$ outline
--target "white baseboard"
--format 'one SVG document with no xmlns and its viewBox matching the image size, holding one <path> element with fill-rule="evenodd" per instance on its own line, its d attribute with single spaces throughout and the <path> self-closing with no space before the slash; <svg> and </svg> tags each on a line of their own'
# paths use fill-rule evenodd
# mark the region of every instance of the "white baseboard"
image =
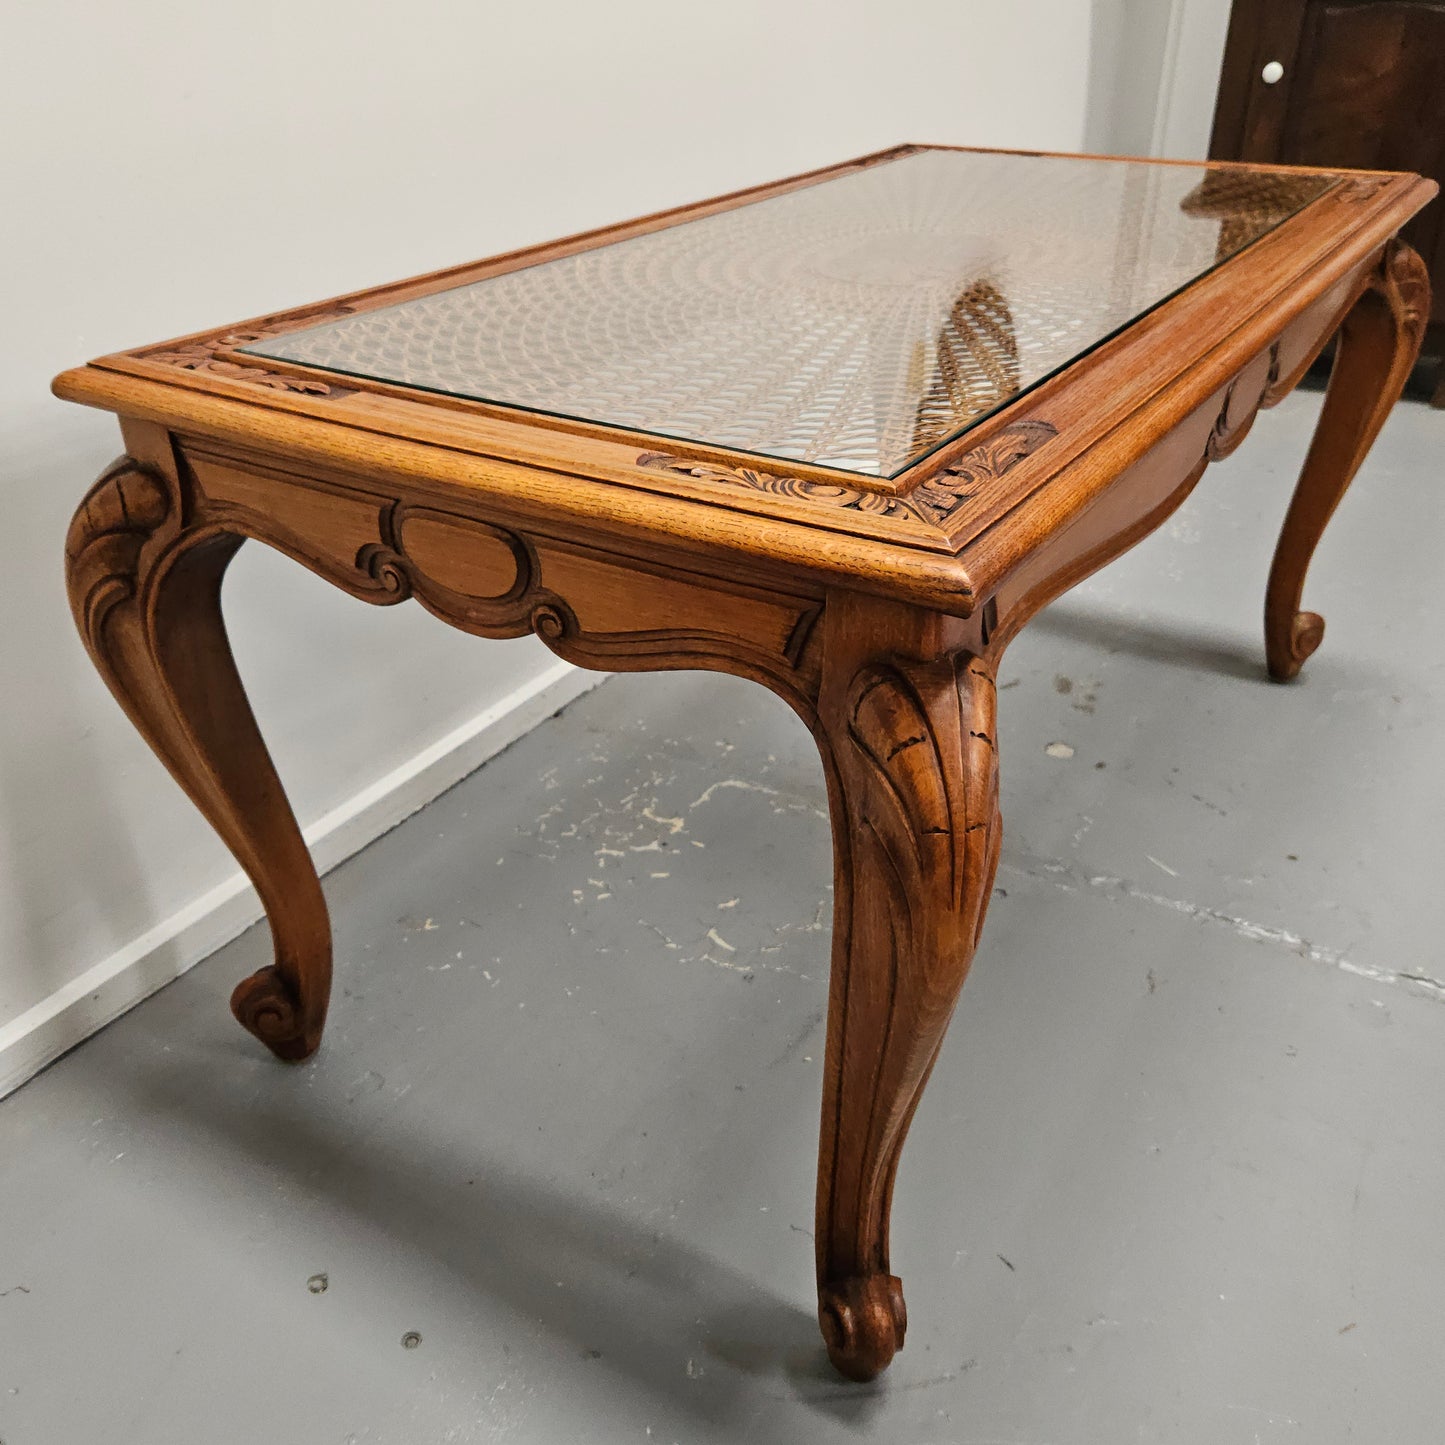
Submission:
<svg viewBox="0 0 1445 1445">
<path fill-rule="evenodd" d="M 239 871 L 91 967 L 43 1001 L 0 1028 L 0 1098 L 15 1089 L 56 1058 L 184 972 L 262 918 L 259 901 L 247 878 Z M 559 661 L 313 822 L 303 831 L 320 873 L 327 872 L 405 819 L 555 712 L 605 679 L 607 675 L 583 671 Z"/>
</svg>

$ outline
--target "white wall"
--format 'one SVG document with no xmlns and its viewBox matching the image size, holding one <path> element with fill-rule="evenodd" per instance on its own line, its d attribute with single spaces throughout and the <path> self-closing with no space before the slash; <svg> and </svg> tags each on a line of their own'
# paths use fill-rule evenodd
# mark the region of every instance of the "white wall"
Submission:
<svg viewBox="0 0 1445 1445">
<path fill-rule="evenodd" d="M 1087 149 L 1106 153 L 1196 159 L 1206 157 L 1230 9 L 1230 0 L 1091 0 L 1092 14 L 1087 111 L 1085 133 Z"/>
<path fill-rule="evenodd" d="M 6 298 L 0 358 L 0 463 L 9 605 L 3 630 L 4 711 L 0 711 L 0 1089 L 199 957 L 256 915 L 231 860 L 123 719 L 87 662 L 67 615 L 59 562 L 68 517 L 83 490 L 120 447 L 112 418 L 53 401 L 46 387 L 55 371 L 104 353 L 521 245 L 913 139 L 1071 149 L 1082 141 L 1089 25 L 1087 0 L 738 0 L 706 5 L 669 0 L 511 4 L 298 0 L 4 0 L 0 50 L 0 267 Z M 234 563 L 225 596 L 241 667 L 293 801 L 329 864 L 568 694 L 553 659 L 536 642 L 482 643 L 451 632 L 413 607 L 369 609 L 254 545 Z"/>
<path fill-rule="evenodd" d="M 1230 13 L 1230 0 L 1173 0 L 1170 42 L 1164 58 L 1154 136 L 1154 154 L 1188 158 L 1206 157 Z"/>
</svg>

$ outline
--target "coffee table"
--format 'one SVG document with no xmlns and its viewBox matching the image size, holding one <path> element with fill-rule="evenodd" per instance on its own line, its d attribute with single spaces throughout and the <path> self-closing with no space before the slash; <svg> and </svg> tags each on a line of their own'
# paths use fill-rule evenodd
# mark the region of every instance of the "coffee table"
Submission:
<svg viewBox="0 0 1445 1445">
<path fill-rule="evenodd" d="M 817 1196 L 816 1256 L 820 1321 L 831 1359 L 847 1377 L 873 1378 L 902 1344 L 907 1314 L 889 1259 L 889 1209 L 900 1150 L 976 947 L 999 854 L 994 676 L 1006 645 L 1041 607 L 1158 526 L 1340 332 L 1329 389 L 1265 589 L 1268 672 L 1289 679 L 1322 640 L 1323 620 L 1300 607 L 1304 575 L 1322 530 L 1405 383 L 1429 312 L 1426 269 L 1395 232 L 1436 190 L 1414 175 L 994 152 L 911 145 L 646 219 L 93 362 L 56 378 L 57 395 L 117 412 L 126 449 L 80 503 L 66 545 L 69 594 L 84 643 L 122 707 L 254 880 L 272 928 L 276 961 L 235 988 L 232 1011 L 281 1059 L 305 1059 L 320 1043 L 332 971 L 329 923 L 319 881 L 236 674 L 218 599 L 226 567 L 246 537 L 269 543 L 358 598 L 385 605 L 413 598 L 448 623 L 489 638 L 534 633 L 563 658 L 599 670 L 714 669 L 757 680 L 790 703 L 819 743 L 832 811 L 836 899 Z"/>
</svg>

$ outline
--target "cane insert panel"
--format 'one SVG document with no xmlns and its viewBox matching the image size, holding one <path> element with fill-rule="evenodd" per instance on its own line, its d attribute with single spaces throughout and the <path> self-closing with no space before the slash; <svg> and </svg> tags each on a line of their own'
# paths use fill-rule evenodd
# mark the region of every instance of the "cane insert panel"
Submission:
<svg viewBox="0 0 1445 1445">
<path fill-rule="evenodd" d="M 883 478 L 896 474 L 1089 350 L 1298 211 L 1337 182 L 1328 174 L 1216 169 L 1135 161 L 920 149 L 831 178 L 610 243 L 250 343 L 244 352 L 352 376 Z"/>
</svg>

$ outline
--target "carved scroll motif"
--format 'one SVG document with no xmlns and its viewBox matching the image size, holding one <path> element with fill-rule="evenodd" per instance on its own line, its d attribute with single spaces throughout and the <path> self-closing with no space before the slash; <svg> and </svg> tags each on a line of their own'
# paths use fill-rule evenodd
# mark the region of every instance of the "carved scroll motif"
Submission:
<svg viewBox="0 0 1445 1445">
<path fill-rule="evenodd" d="M 1041 421 L 1019 421 L 1008 426 L 927 477 L 906 495 L 891 495 L 833 483 L 689 459 L 665 452 L 645 452 L 636 459 L 640 466 L 673 475 L 746 488 L 758 492 L 801 499 L 822 506 L 883 516 L 900 517 L 938 525 L 975 495 L 980 484 L 1002 475 L 1058 433 L 1052 424 Z"/>
<path fill-rule="evenodd" d="M 533 632 L 568 662 L 609 671 L 698 667 L 758 677 L 808 717 L 816 695 L 818 650 L 811 642 L 821 606 L 815 594 L 788 595 L 666 564 L 659 555 L 640 568 L 632 558 L 501 525 L 470 513 L 323 480 L 289 475 L 286 482 L 252 473 L 237 458 L 197 446 L 186 454 L 198 494 L 194 527 L 266 542 L 360 600 L 384 606 L 412 599 L 453 626 L 484 637 L 513 637 Z M 635 608 L 618 607 L 617 598 L 635 586 Z"/>
<path fill-rule="evenodd" d="M 719 594 L 696 590 L 697 584 L 660 575 L 652 585 L 673 595 L 679 625 L 606 631 L 587 625 L 589 594 L 564 584 L 565 595 L 542 581 L 548 565 L 531 538 L 476 519 L 394 503 L 381 517 L 380 540 L 360 548 L 347 589 L 367 600 L 384 604 L 414 598 L 436 616 L 465 630 L 490 637 L 535 633 L 553 651 L 577 665 L 602 669 L 690 667 L 720 669 L 763 679 L 806 717 L 811 714 L 813 687 L 804 654 L 820 608 L 800 600 L 796 614 L 784 603 L 771 612 L 761 632 L 749 632 L 762 621 L 755 601 L 734 617 L 748 619 L 741 633 L 718 625 Z"/>
<path fill-rule="evenodd" d="M 91 651 L 99 650 L 105 621 L 115 606 L 135 598 L 142 551 L 172 516 L 172 505 L 167 485 L 159 475 L 126 456 L 118 459 L 101 475 L 77 510 L 67 534 L 66 553 L 72 602 L 77 624 Z"/>
<path fill-rule="evenodd" d="M 539 586 L 536 554 L 522 536 L 481 520 L 392 502 L 381 515 L 379 541 L 361 546 L 356 558 L 356 569 L 374 583 L 382 595 L 369 599 L 394 603 L 414 597 L 444 620 L 484 635 L 513 635 L 533 629 L 534 614 L 553 611 L 558 601 Z M 442 528 L 449 546 L 422 546 L 422 539 Z"/>
</svg>

